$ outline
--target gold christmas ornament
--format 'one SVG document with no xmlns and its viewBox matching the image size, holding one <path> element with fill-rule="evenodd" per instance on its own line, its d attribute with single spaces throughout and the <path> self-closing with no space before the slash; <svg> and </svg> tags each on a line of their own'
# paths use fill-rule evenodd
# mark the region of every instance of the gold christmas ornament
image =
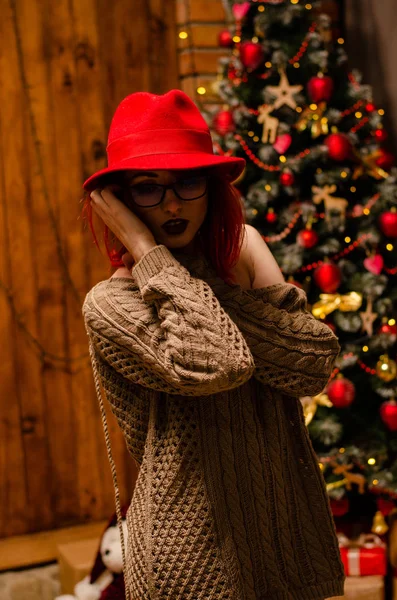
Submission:
<svg viewBox="0 0 397 600">
<path fill-rule="evenodd" d="M 279 125 L 279 120 L 275 117 L 269 114 L 274 110 L 274 106 L 265 104 L 257 108 L 259 115 L 257 121 L 259 124 L 263 124 L 262 143 L 266 144 L 268 143 L 273 145 L 275 143 L 277 136 L 277 132 Z"/>
<path fill-rule="evenodd" d="M 291 109 L 296 109 L 297 103 L 293 96 L 303 90 L 303 85 L 290 85 L 285 69 L 279 69 L 280 77 L 280 81 L 278 86 L 268 86 L 267 90 L 276 98 L 274 102 L 273 109 L 274 111 L 284 105 L 288 105 Z"/>
<path fill-rule="evenodd" d="M 372 337 L 373 333 L 373 325 L 374 321 L 378 318 L 378 314 L 373 312 L 372 309 L 373 305 L 372 304 L 372 298 L 368 296 L 367 302 L 367 306 L 365 312 L 359 312 L 362 320 L 362 331 L 367 333 L 368 336 Z"/>
<path fill-rule="evenodd" d="M 379 360 L 376 365 L 376 373 L 379 378 L 385 382 L 389 382 L 395 379 L 397 374 L 397 363 L 386 354 L 380 356 Z"/>
<path fill-rule="evenodd" d="M 354 467 L 353 463 L 349 465 L 345 464 L 339 464 L 334 460 L 329 463 L 333 467 L 333 473 L 336 475 L 343 475 L 343 481 L 345 486 L 348 491 L 352 491 L 352 486 L 353 484 L 358 486 L 358 490 L 361 495 L 365 493 L 366 478 L 362 475 L 358 473 L 349 473 Z"/>
<path fill-rule="evenodd" d="M 374 519 L 372 525 L 371 532 L 378 535 L 383 535 L 387 533 L 389 529 L 389 528 L 381 511 L 377 511 L 374 517 Z"/>
<path fill-rule="evenodd" d="M 329 408 L 333 406 L 326 393 L 321 393 L 316 396 L 312 397 L 308 396 L 300 398 L 303 409 L 305 419 L 305 423 L 307 427 L 314 417 L 317 411 L 318 406 L 325 406 Z"/>
<path fill-rule="evenodd" d="M 326 185 L 322 187 L 312 186 L 313 198 L 314 204 L 319 204 L 324 201 L 325 209 L 325 220 L 329 223 L 331 220 L 331 212 L 334 211 L 339 212 L 344 222 L 346 215 L 346 209 L 348 205 L 348 201 L 346 199 L 339 197 L 335 197 L 331 195 L 337 190 L 337 186 L 334 184 L 332 185 Z"/>
<path fill-rule="evenodd" d="M 360 164 L 356 166 L 353 175 L 353 180 L 356 180 L 365 174 L 366 174 L 378 180 L 388 178 L 389 174 L 375 163 L 382 155 L 380 148 L 366 155 L 361 154 L 356 150 L 354 150 L 354 154 L 359 161 Z"/>
<path fill-rule="evenodd" d="M 326 102 L 322 102 L 319 104 L 312 104 L 303 111 L 298 121 L 296 122 L 295 127 L 300 132 L 304 131 L 310 125 L 312 138 L 315 139 L 322 135 L 327 135 L 329 131 L 328 119 L 323 116 L 327 108 Z"/>
<path fill-rule="evenodd" d="M 345 295 L 335 294 L 320 294 L 320 300 L 313 305 L 311 313 L 317 318 L 322 319 L 336 310 L 344 312 L 355 312 L 361 307 L 363 298 L 361 293 L 352 292 Z"/>
</svg>

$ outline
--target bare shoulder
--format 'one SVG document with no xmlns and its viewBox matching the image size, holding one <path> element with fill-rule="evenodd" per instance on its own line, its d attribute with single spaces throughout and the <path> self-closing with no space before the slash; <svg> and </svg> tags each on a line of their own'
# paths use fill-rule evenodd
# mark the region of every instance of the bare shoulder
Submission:
<svg viewBox="0 0 397 600">
<path fill-rule="evenodd" d="M 244 247 L 244 251 L 246 255 L 246 259 L 249 263 L 250 267 L 253 271 L 253 288 L 260 288 L 279 283 L 285 283 L 284 277 L 274 257 L 259 231 L 249 224 L 245 224 L 245 231 L 246 233 Z"/>
</svg>

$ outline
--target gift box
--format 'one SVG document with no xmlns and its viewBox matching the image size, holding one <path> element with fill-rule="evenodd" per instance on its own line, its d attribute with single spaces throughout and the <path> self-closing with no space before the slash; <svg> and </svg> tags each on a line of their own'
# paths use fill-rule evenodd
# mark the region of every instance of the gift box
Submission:
<svg viewBox="0 0 397 600">
<path fill-rule="evenodd" d="M 331 600 L 384 600 L 385 589 L 384 588 L 384 580 L 382 576 L 365 576 L 361 577 L 347 577 L 345 581 L 345 595 L 341 597 L 336 597 Z"/>
<path fill-rule="evenodd" d="M 342 561 L 344 565 L 346 575 L 355 577 L 364 576 L 385 576 L 387 572 L 387 554 L 386 545 L 379 536 L 372 534 L 361 534 L 356 540 L 350 540 L 342 533 L 338 533 L 338 538 L 341 556 Z"/>
<path fill-rule="evenodd" d="M 97 537 L 91 539 L 81 540 L 58 545 L 57 550 L 60 573 L 61 589 L 63 594 L 73 594 L 75 585 L 91 572 L 99 545 L 100 541 Z"/>
</svg>

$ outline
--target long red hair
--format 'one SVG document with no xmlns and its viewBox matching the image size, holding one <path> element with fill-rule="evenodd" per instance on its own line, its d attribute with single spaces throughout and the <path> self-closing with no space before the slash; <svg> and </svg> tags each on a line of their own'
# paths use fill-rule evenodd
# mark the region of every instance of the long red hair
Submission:
<svg viewBox="0 0 397 600">
<path fill-rule="evenodd" d="M 220 278 L 229 283 L 236 282 L 232 273 L 232 268 L 236 265 L 239 258 L 244 237 L 245 213 L 240 193 L 236 187 L 228 181 L 218 175 L 210 175 L 208 189 L 208 207 L 205 219 L 201 227 L 198 239 L 201 249 L 208 261 L 213 267 Z M 127 251 L 105 224 L 103 231 L 103 239 L 106 251 L 112 267 L 116 268 L 125 265 L 122 261 L 122 255 Z M 93 221 L 93 212 L 90 202 L 90 193 L 86 192 L 83 201 L 82 217 L 88 222 L 96 246 L 100 248 Z M 120 174 L 114 174 L 101 179 L 100 183 L 101 187 L 114 184 L 123 186 Z"/>
</svg>

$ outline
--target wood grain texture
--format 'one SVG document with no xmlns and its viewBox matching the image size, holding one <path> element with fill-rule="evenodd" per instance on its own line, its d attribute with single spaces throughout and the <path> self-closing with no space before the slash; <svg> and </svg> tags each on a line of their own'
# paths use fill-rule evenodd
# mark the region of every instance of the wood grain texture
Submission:
<svg viewBox="0 0 397 600">
<path fill-rule="evenodd" d="M 101 0 L 58 0 L 8 0 L 4 3 L 0 28 L 3 50 L 0 54 L 0 97 L 2 104 L 0 119 L 0 215 L 1 241 L 0 276 L 1 339 L 7 351 L 0 367 L 0 539 L 105 519 L 114 512 L 114 495 L 88 353 L 87 339 L 81 313 L 81 306 L 86 293 L 98 281 L 111 275 L 107 259 L 94 246 L 90 232 L 81 218 L 82 181 L 106 164 L 107 131 L 116 106 L 127 94 L 140 90 L 162 93 L 178 85 L 176 44 L 177 40 L 174 2 L 123 0 L 110 4 Z M 137 473 L 113 416 L 109 413 L 108 420 L 123 503 L 131 497 Z"/>
</svg>

